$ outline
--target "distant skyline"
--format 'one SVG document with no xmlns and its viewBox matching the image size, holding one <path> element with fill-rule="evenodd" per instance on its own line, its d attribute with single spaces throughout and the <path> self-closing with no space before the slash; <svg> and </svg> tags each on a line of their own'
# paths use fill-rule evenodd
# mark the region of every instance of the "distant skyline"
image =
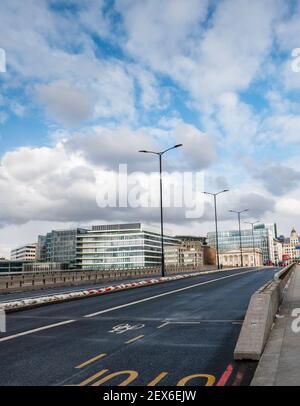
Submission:
<svg viewBox="0 0 300 406">
<path fill-rule="evenodd" d="M 120 0 L 2 0 L 0 7 L 0 49 L 5 50 L 6 68 L 0 70 L 0 256 L 9 254 L 10 248 L 35 241 L 36 236 L 56 228 L 67 228 L 82 225 L 139 221 L 152 224 L 159 223 L 159 210 L 151 208 L 99 208 L 96 203 L 97 179 L 106 179 L 108 172 L 115 173 L 120 163 L 128 163 L 128 170 L 148 173 L 157 170 L 157 160 L 137 153 L 139 149 L 149 148 L 159 150 L 177 143 L 183 143 L 182 149 L 165 157 L 165 168 L 171 171 L 205 171 L 205 190 L 214 192 L 227 187 L 231 191 L 219 199 L 219 230 L 236 228 L 236 218 L 228 210 L 250 208 L 245 218 L 277 223 L 279 234 L 289 235 L 292 228 L 300 229 L 300 96 L 300 71 L 295 64 L 300 46 L 300 0 L 294 0 Z M 208 195 L 203 216 L 190 221 L 185 218 L 182 209 L 165 209 L 166 226 L 177 234 L 205 235 L 214 229 L 212 201 Z"/>
</svg>

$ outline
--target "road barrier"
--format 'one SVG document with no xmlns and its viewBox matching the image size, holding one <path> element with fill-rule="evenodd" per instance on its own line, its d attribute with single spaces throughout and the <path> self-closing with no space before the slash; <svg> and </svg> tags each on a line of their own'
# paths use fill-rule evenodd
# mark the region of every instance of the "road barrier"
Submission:
<svg viewBox="0 0 300 406">
<path fill-rule="evenodd" d="M 32 272 L 0 274 L 0 294 L 25 291 L 29 291 L 59 287 L 78 286 L 82 285 L 97 284 L 105 282 L 131 279 L 136 278 L 156 276 L 160 275 L 161 269 L 160 267 L 149 267 L 147 268 L 139 269 L 117 270 L 105 270 L 59 271 Z M 172 275 L 192 272 L 207 271 L 215 269 L 215 266 L 182 267 L 170 266 L 166 268 L 166 275 Z"/>
<path fill-rule="evenodd" d="M 196 272 L 180 274 L 171 276 L 151 278 L 144 280 L 140 280 L 123 283 L 116 285 L 105 286 L 100 288 L 80 290 L 67 293 L 55 294 L 31 298 L 26 298 L 8 302 L 0 303 L 0 310 L 5 311 L 6 313 L 29 309 L 46 305 L 65 302 L 112 293 L 124 290 L 132 289 L 178 280 L 216 272 L 221 272 L 223 271 L 209 270 L 205 271 Z"/>
<path fill-rule="evenodd" d="M 266 343 L 270 334 L 276 315 L 284 294 L 284 290 L 294 268 L 294 264 L 291 264 L 275 274 L 273 281 L 267 283 L 253 294 L 250 301 L 242 327 L 234 352 L 234 360 L 259 360 L 263 352 Z"/>
</svg>

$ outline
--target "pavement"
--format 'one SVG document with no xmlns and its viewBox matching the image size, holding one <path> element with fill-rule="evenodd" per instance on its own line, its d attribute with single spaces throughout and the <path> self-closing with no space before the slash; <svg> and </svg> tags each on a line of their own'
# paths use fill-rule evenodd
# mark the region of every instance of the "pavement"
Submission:
<svg viewBox="0 0 300 406">
<path fill-rule="evenodd" d="M 300 386 L 300 376 L 299 372 L 300 364 L 300 266 L 297 266 L 292 275 L 286 290 L 283 301 L 278 313 L 270 336 L 260 361 L 251 385 L 256 386 Z"/>
<path fill-rule="evenodd" d="M 83 386 L 116 385 L 168 385 L 189 386 L 215 385 L 219 386 L 232 385 L 249 385 L 258 363 L 252 362 L 234 362 L 233 352 L 248 305 L 252 293 L 273 277 L 276 268 L 259 269 L 240 269 L 174 281 L 82 300 L 51 305 L 7 315 L 7 333 L 0 333 L 0 385 L 79 385 Z"/>
</svg>

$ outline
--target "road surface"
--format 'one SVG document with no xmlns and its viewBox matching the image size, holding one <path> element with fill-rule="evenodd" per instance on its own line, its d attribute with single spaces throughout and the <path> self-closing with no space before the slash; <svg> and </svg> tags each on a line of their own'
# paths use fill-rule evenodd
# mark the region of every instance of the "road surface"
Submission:
<svg viewBox="0 0 300 406">
<path fill-rule="evenodd" d="M 47 306 L 7 315 L 7 332 L 0 334 L 0 385 L 79 385 L 83 386 L 118 385 L 176 385 L 182 386 L 223 385 L 249 385 L 257 363 L 233 362 L 233 352 L 251 294 L 262 285 L 272 278 L 276 268 L 265 268 L 228 271 L 195 277 L 132 290 L 118 292 L 107 295 Z"/>
</svg>

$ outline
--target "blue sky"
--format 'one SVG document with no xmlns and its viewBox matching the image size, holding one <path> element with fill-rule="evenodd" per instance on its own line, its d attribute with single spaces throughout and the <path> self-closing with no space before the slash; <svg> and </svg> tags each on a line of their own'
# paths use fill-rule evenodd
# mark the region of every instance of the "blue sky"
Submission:
<svg viewBox="0 0 300 406">
<path fill-rule="evenodd" d="M 300 72 L 292 70 L 292 51 L 300 46 L 300 2 L 279 0 L 114 0 L 26 0 L 2 0 L 0 7 L 0 47 L 6 52 L 6 72 L 0 73 L 0 252 L 6 255 L 9 248 L 35 238 L 37 234 L 52 228 L 106 221 L 144 220 L 155 224 L 158 213 L 154 210 L 99 210 L 96 204 L 95 172 L 116 171 L 119 163 L 127 162 L 132 170 L 155 170 L 155 164 L 137 155 L 137 150 L 145 147 L 162 148 L 178 141 L 184 144 L 182 151 L 168 157 L 166 162 L 168 169 L 205 170 L 205 188 L 211 191 L 221 187 L 230 187 L 230 192 L 220 203 L 220 220 L 222 229 L 236 226 L 227 209 L 249 205 L 251 218 L 278 222 L 279 230 L 287 234 L 292 226 L 298 227 L 300 218 L 299 185 Z M 173 231 L 204 234 L 213 228 L 210 202 L 206 201 L 204 213 L 195 221 L 186 221 L 179 212 L 166 210 L 166 220 Z"/>
</svg>

